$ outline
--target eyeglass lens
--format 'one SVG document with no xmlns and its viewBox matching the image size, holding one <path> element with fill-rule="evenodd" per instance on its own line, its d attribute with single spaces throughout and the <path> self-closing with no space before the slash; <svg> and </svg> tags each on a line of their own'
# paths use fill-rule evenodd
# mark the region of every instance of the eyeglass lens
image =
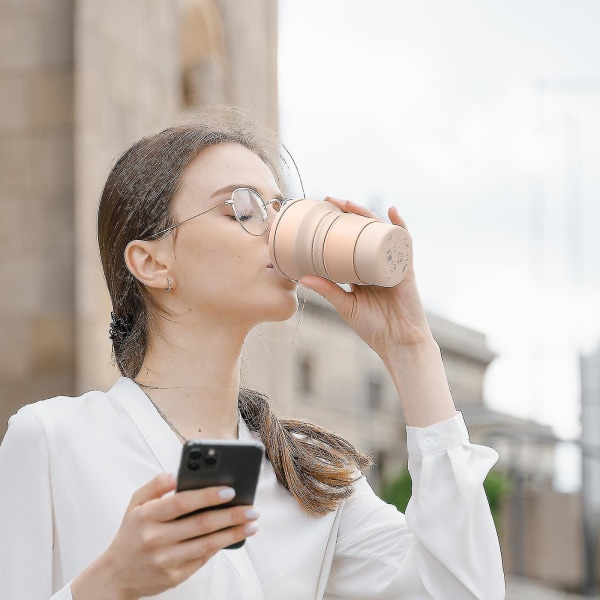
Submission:
<svg viewBox="0 0 600 600">
<path fill-rule="evenodd" d="M 232 207 L 238 221 L 246 231 L 252 235 L 258 236 L 263 234 L 269 226 L 268 213 L 264 202 L 260 196 L 252 190 L 247 188 L 239 188 L 234 191 L 232 195 Z M 277 201 L 276 211 L 279 207 L 279 201 Z"/>
</svg>

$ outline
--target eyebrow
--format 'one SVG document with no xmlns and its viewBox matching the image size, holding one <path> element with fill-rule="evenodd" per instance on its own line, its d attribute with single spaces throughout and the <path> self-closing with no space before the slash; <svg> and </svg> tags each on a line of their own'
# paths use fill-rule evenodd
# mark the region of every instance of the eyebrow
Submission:
<svg viewBox="0 0 600 600">
<path fill-rule="evenodd" d="M 239 183 L 240 184 L 231 184 L 223 187 L 217 190 L 211 194 L 210 198 L 213 198 L 219 195 L 226 193 L 231 194 L 235 190 L 239 188 L 245 188 L 249 189 L 253 191 L 257 194 L 262 197 L 259 191 L 252 185 Z M 283 202 L 283 201 L 287 200 L 280 191 L 274 198 Z"/>
</svg>

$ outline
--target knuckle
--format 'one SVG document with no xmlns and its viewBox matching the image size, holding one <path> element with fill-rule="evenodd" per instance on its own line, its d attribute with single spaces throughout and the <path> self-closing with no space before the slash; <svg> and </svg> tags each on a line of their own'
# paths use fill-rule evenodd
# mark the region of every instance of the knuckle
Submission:
<svg viewBox="0 0 600 600">
<path fill-rule="evenodd" d="M 150 520 L 150 509 L 148 504 L 142 504 L 134 509 L 134 513 L 137 519 L 142 522 L 146 522 Z"/>
<path fill-rule="evenodd" d="M 132 495 L 128 506 L 129 510 L 133 510 L 140 502 L 141 494 L 140 490 L 136 490 Z"/>
<path fill-rule="evenodd" d="M 151 485 L 161 490 L 166 487 L 169 487 L 172 482 L 172 476 L 167 473 L 161 473 L 154 478 L 151 482 Z"/>
<path fill-rule="evenodd" d="M 170 564 L 169 556 L 164 552 L 158 552 L 153 556 L 153 561 L 155 568 L 164 573 L 168 573 Z"/>
<path fill-rule="evenodd" d="M 191 525 L 198 535 L 206 534 L 230 527 L 238 522 L 236 518 L 234 517 L 235 513 L 233 509 L 214 509 L 204 511 L 192 517 L 191 516 L 192 523 Z"/>
<path fill-rule="evenodd" d="M 211 514 L 211 511 L 203 511 L 191 517 L 190 518 L 192 522 L 192 526 L 200 530 L 205 530 L 209 528 L 211 523 L 214 519 L 214 515 Z"/>
<path fill-rule="evenodd" d="M 154 528 L 143 528 L 140 532 L 142 546 L 148 550 L 156 549 L 159 545 L 160 539 L 158 534 Z"/>
<path fill-rule="evenodd" d="M 174 494 L 171 499 L 172 503 L 173 503 L 173 507 L 177 512 L 183 514 L 189 511 L 189 505 L 187 499 L 187 495 L 181 493 L 179 494 Z"/>
<path fill-rule="evenodd" d="M 164 575 L 167 584 L 169 588 L 175 587 L 181 582 L 182 578 L 178 570 L 174 569 L 165 570 Z"/>
<path fill-rule="evenodd" d="M 125 516 L 124 521 L 130 522 L 136 529 L 142 526 L 142 525 L 147 519 L 147 511 L 143 505 L 139 505 L 131 509 L 127 512 Z"/>
<path fill-rule="evenodd" d="M 222 549 L 224 547 L 219 541 L 219 536 L 211 536 L 203 539 L 203 550 L 202 554 L 205 556 L 212 556 Z"/>
</svg>

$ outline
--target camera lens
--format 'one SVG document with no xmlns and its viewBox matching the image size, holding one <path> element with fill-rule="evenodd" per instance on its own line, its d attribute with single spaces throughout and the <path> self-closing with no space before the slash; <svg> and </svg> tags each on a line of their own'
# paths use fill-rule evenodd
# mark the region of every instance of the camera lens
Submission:
<svg viewBox="0 0 600 600">
<path fill-rule="evenodd" d="M 196 461 L 200 459 L 202 457 L 202 453 L 201 450 L 198 449 L 194 449 L 189 452 L 189 458 Z"/>
<path fill-rule="evenodd" d="M 199 462 L 192 460 L 190 460 L 187 464 L 187 468 L 192 471 L 197 471 L 199 470 L 201 466 Z"/>
<path fill-rule="evenodd" d="M 214 456 L 207 456 L 205 459 L 205 465 L 209 467 L 211 467 L 215 465 L 217 461 L 217 458 Z"/>
</svg>

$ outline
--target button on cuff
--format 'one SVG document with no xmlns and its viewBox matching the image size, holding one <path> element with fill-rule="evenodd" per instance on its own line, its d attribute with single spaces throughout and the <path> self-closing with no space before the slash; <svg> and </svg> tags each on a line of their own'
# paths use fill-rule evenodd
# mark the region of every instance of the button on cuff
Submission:
<svg viewBox="0 0 600 600">
<path fill-rule="evenodd" d="M 454 447 L 469 443 L 468 432 L 461 413 L 457 413 L 457 415 L 451 419 L 423 428 L 407 426 L 407 442 L 408 452 L 418 454 L 425 455 L 447 450 Z"/>
<path fill-rule="evenodd" d="M 428 449 L 432 449 L 433 448 L 437 445 L 437 441 L 434 437 L 430 436 L 428 436 L 423 439 L 423 446 Z"/>
</svg>

